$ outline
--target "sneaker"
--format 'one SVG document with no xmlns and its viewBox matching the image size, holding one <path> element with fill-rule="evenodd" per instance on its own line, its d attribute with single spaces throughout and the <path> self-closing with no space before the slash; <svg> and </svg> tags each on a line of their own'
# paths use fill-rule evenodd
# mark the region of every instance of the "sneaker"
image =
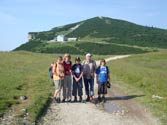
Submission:
<svg viewBox="0 0 167 125">
<path fill-rule="evenodd" d="M 82 102 L 82 96 L 79 97 L 79 102 Z"/>
<path fill-rule="evenodd" d="M 101 102 L 102 100 L 100 96 L 98 96 L 98 101 Z"/>
</svg>

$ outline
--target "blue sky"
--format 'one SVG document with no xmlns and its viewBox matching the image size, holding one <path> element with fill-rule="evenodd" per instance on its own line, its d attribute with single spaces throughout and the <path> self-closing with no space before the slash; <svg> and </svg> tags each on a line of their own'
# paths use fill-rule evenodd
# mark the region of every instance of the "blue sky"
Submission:
<svg viewBox="0 0 167 125">
<path fill-rule="evenodd" d="M 41 31 L 48 30 L 54 27 L 75 22 L 90 18 L 97 16 L 104 16 L 113 18 L 126 20 L 132 22 L 143 25 L 159 27 L 160 28 L 167 29 L 167 0 L 0 0 L 0 51 L 9 51 L 17 47 L 23 43 L 27 42 L 27 33 L 33 31 Z"/>
</svg>

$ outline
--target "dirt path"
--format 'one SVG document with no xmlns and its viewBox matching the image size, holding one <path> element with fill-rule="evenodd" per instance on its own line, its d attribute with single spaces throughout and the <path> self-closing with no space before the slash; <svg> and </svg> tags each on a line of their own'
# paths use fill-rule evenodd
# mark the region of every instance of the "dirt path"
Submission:
<svg viewBox="0 0 167 125">
<path fill-rule="evenodd" d="M 42 125 L 156 125 L 158 124 L 158 120 L 152 116 L 150 112 L 145 108 L 136 103 L 133 99 L 141 96 L 143 95 L 127 95 L 117 86 L 113 84 L 112 83 L 112 88 L 108 90 L 107 101 L 105 104 L 79 103 L 63 103 L 57 104 L 53 102 L 51 104 L 46 113 L 39 124 Z M 130 55 L 125 55 L 127 56 L 120 56 L 112 57 L 105 60 L 109 61 L 128 57 Z M 97 97 L 96 92 L 97 94 L 97 85 L 95 85 L 95 97 Z"/>
</svg>

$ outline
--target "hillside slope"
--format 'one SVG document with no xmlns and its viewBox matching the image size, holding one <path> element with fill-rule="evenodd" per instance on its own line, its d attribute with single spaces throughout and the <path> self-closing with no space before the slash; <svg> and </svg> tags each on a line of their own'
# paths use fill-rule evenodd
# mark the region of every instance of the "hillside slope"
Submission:
<svg viewBox="0 0 167 125">
<path fill-rule="evenodd" d="M 38 42 L 36 43 L 32 43 L 31 48 L 28 49 L 29 50 L 33 49 L 34 47 L 38 46 L 38 48 L 43 49 L 43 47 L 47 47 L 42 43 L 47 43 L 47 41 L 54 39 L 57 35 L 61 35 L 62 34 L 67 36 L 68 37 L 76 37 L 80 39 L 78 40 L 84 41 L 85 39 L 90 41 L 92 42 L 97 41 L 120 44 L 133 45 L 145 47 L 146 47 L 167 48 L 167 32 L 166 30 L 152 27 L 148 27 L 139 25 L 126 21 L 104 17 L 93 17 L 95 18 L 88 19 L 83 21 L 54 28 L 48 31 L 38 32 L 30 32 L 29 34 L 33 35 L 36 37 L 34 39 L 29 41 L 30 42 Z M 25 45 L 27 49 L 29 45 L 31 44 L 29 43 L 24 43 L 26 44 L 22 45 L 15 49 L 16 50 L 25 50 Z M 62 48 L 63 52 L 65 47 Z M 80 43 L 80 41 L 77 42 Z M 65 43 L 64 46 L 66 46 Z"/>
</svg>

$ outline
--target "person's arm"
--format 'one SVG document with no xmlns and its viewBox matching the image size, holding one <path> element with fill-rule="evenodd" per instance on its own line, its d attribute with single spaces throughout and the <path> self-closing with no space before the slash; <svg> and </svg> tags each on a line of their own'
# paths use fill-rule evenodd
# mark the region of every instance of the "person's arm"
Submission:
<svg viewBox="0 0 167 125">
<path fill-rule="evenodd" d="M 93 64 L 94 66 L 94 72 L 96 72 L 97 67 L 96 62 L 95 60 Z"/>
<path fill-rule="evenodd" d="M 98 85 L 98 74 L 96 74 L 96 82 Z"/>
<path fill-rule="evenodd" d="M 110 72 L 108 66 L 107 68 L 108 80 L 110 83 Z"/>
<path fill-rule="evenodd" d="M 73 65 L 71 60 L 70 63 L 70 69 L 69 71 L 72 75 L 72 69 Z"/>
<path fill-rule="evenodd" d="M 79 80 L 82 78 L 83 74 L 83 73 L 82 71 L 78 79 Z"/>
<path fill-rule="evenodd" d="M 99 71 L 99 68 L 97 68 L 96 71 L 96 83 L 98 84 Z"/>
<path fill-rule="evenodd" d="M 71 70 L 72 76 L 74 76 L 74 65 L 72 65 Z"/>
<path fill-rule="evenodd" d="M 108 74 L 108 80 L 110 83 L 110 74 Z"/>
<path fill-rule="evenodd" d="M 63 65 L 62 64 L 59 68 L 57 75 L 61 78 L 63 78 L 65 76 L 64 72 L 65 70 Z"/>
<path fill-rule="evenodd" d="M 56 68 L 56 64 L 54 64 L 52 69 L 52 73 L 55 74 L 56 72 L 55 73 Z"/>
<path fill-rule="evenodd" d="M 83 76 L 83 68 L 81 64 L 80 67 L 80 71 L 81 73 L 78 79 L 77 78 L 78 82 Z"/>
<path fill-rule="evenodd" d="M 95 71 L 97 69 L 96 60 L 94 66 L 95 64 Z"/>
</svg>

